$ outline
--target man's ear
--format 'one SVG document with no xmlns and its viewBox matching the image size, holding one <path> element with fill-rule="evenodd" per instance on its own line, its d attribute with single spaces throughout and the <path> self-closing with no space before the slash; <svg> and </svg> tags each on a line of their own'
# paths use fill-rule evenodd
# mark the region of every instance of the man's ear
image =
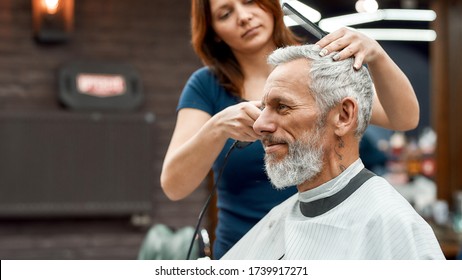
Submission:
<svg viewBox="0 0 462 280">
<path fill-rule="evenodd" d="M 354 132 L 357 126 L 357 122 L 358 106 L 356 100 L 350 97 L 346 97 L 335 107 L 334 112 L 335 110 L 334 119 L 334 131 L 337 136 L 344 136 L 350 132 Z"/>
</svg>

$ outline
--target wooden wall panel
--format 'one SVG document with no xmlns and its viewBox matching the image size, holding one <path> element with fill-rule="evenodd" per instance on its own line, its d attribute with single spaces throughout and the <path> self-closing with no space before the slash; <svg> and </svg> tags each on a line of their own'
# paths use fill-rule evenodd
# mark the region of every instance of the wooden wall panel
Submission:
<svg viewBox="0 0 462 280">
<path fill-rule="evenodd" d="M 438 198 L 446 200 L 451 203 L 454 192 L 458 191 L 462 191 L 462 112 L 461 108 L 462 102 L 462 75 L 460 70 L 460 66 L 462 62 L 462 56 L 461 52 L 462 46 L 462 1 L 458 0 L 441 0 L 432 2 L 432 7 L 437 13 L 437 19 L 433 25 L 438 35 L 437 39 L 431 47 L 432 87 L 433 113 L 433 125 L 436 129 L 438 137 L 437 156 L 437 172 Z"/>
</svg>

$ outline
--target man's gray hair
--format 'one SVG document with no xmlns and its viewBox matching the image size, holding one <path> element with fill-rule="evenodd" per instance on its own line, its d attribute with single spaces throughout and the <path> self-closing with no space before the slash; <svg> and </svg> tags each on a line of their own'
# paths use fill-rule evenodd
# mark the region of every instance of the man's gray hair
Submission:
<svg viewBox="0 0 462 280">
<path fill-rule="evenodd" d="M 358 71 L 353 68 L 354 59 L 350 58 L 339 61 L 334 61 L 332 57 L 337 53 L 332 53 L 324 57 L 319 56 L 320 48 L 315 45 L 303 45 L 301 46 L 292 46 L 278 49 L 271 54 L 268 59 L 268 63 L 274 66 L 302 58 L 308 59 L 310 63 L 310 70 L 309 75 L 311 82 L 308 91 L 314 98 L 321 113 L 320 120 L 324 120 L 328 112 L 345 97 L 352 97 L 357 101 L 358 107 L 358 115 L 357 128 L 355 132 L 355 137 L 361 138 L 365 131 L 370 120 L 374 93 L 372 80 L 366 67 L 362 67 Z"/>
</svg>

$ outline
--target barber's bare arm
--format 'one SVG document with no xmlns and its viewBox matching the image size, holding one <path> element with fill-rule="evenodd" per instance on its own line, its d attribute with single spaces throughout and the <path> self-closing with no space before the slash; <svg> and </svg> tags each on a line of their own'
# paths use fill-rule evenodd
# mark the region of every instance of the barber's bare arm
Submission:
<svg viewBox="0 0 462 280">
<path fill-rule="evenodd" d="M 187 196 L 195 190 L 205 178 L 210 170 L 213 163 L 223 148 L 228 138 L 244 141 L 252 142 L 258 139 L 258 135 L 254 132 L 252 127 L 254 122 L 260 113 L 259 107 L 261 102 L 244 102 L 227 108 L 212 117 L 206 112 L 196 109 L 182 108 L 178 113 L 177 121 L 171 141 L 164 160 L 161 176 L 161 185 L 167 197 L 173 200 L 178 200 Z"/>
<path fill-rule="evenodd" d="M 325 55 L 334 51 L 341 51 L 333 59 L 340 60 L 353 56 L 355 60 L 354 66 L 357 70 L 363 63 L 367 63 L 373 80 L 376 92 L 372 113 L 371 123 L 388 129 L 401 131 L 413 129 L 418 125 L 419 119 L 419 104 L 412 86 L 406 75 L 402 71 L 388 55 L 378 42 L 359 32 L 346 28 L 341 28 L 320 40 L 317 44 L 322 48 Z"/>
</svg>

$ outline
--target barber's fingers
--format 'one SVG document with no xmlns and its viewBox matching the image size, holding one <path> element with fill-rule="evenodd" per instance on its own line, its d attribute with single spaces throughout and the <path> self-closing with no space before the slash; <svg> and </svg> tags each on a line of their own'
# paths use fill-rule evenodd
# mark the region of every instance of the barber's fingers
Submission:
<svg viewBox="0 0 462 280">
<path fill-rule="evenodd" d="M 334 60 L 339 61 L 350 57 L 354 57 L 354 63 L 353 67 L 357 70 L 360 69 L 361 65 L 366 61 L 364 61 L 367 54 L 367 50 L 363 48 L 358 44 L 354 43 L 352 43 L 344 48 L 336 54 L 333 57 Z"/>
<path fill-rule="evenodd" d="M 365 54 L 363 53 L 357 53 L 354 57 L 354 66 L 353 64 L 354 69 L 359 70 L 361 67 L 363 63 L 365 56 Z"/>
<path fill-rule="evenodd" d="M 249 101 L 249 103 L 253 105 L 259 109 L 259 107 L 260 109 L 262 105 L 262 101 L 258 100 L 259 101 Z"/>
<path fill-rule="evenodd" d="M 250 101 L 245 103 L 248 103 L 243 105 L 245 105 L 245 109 L 250 118 L 254 121 L 259 117 L 261 113 L 261 109 L 262 103 L 261 101 Z"/>
<path fill-rule="evenodd" d="M 256 106 L 260 102 L 241 102 L 241 103 L 228 107 L 216 115 L 220 120 L 221 125 L 224 129 L 224 132 L 231 138 L 242 141 L 254 141 L 258 139 L 258 135 L 253 131 L 253 125 L 255 121 L 261 113 L 260 109 Z"/>
<path fill-rule="evenodd" d="M 252 140 L 256 140 L 259 136 L 253 131 L 253 126 L 258 117 L 260 116 L 261 112 L 260 108 L 261 106 L 261 101 L 251 101 L 249 102 L 241 103 L 241 110 L 243 110 L 243 117 L 239 120 L 243 126 L 245 126 L 242 132 L 247 135 L 247 136 L 252 138 Z"/>
<path fill-rule="evenodd" d="M 359 69 L 363 63 L 367 63 L 373 60 L 378 52 L 381 50 L 380 45 L 373 39 L 361 33 L 349 28 L 340 28 L 340 29 L 328 35 L 316 43 L 321 48 L 320 53 L 321 57 L 327 55 L 333 52 L 339 52 L 333 56 L 333 60 L 342 60 L 350 57 L 354 57 L 354 68 Z"/>
<path fill-rule="evenodd" d="M 345 28 L 341 28 L 325 36 L 316 43 L 321 49 L 321 53 L 319 53 L 323 56 L 326 55 L 339 47 L 335 46 L 338 43 L 336 42 L 339 38 L 343 37 L 346 32 Z"/>
</svg>

